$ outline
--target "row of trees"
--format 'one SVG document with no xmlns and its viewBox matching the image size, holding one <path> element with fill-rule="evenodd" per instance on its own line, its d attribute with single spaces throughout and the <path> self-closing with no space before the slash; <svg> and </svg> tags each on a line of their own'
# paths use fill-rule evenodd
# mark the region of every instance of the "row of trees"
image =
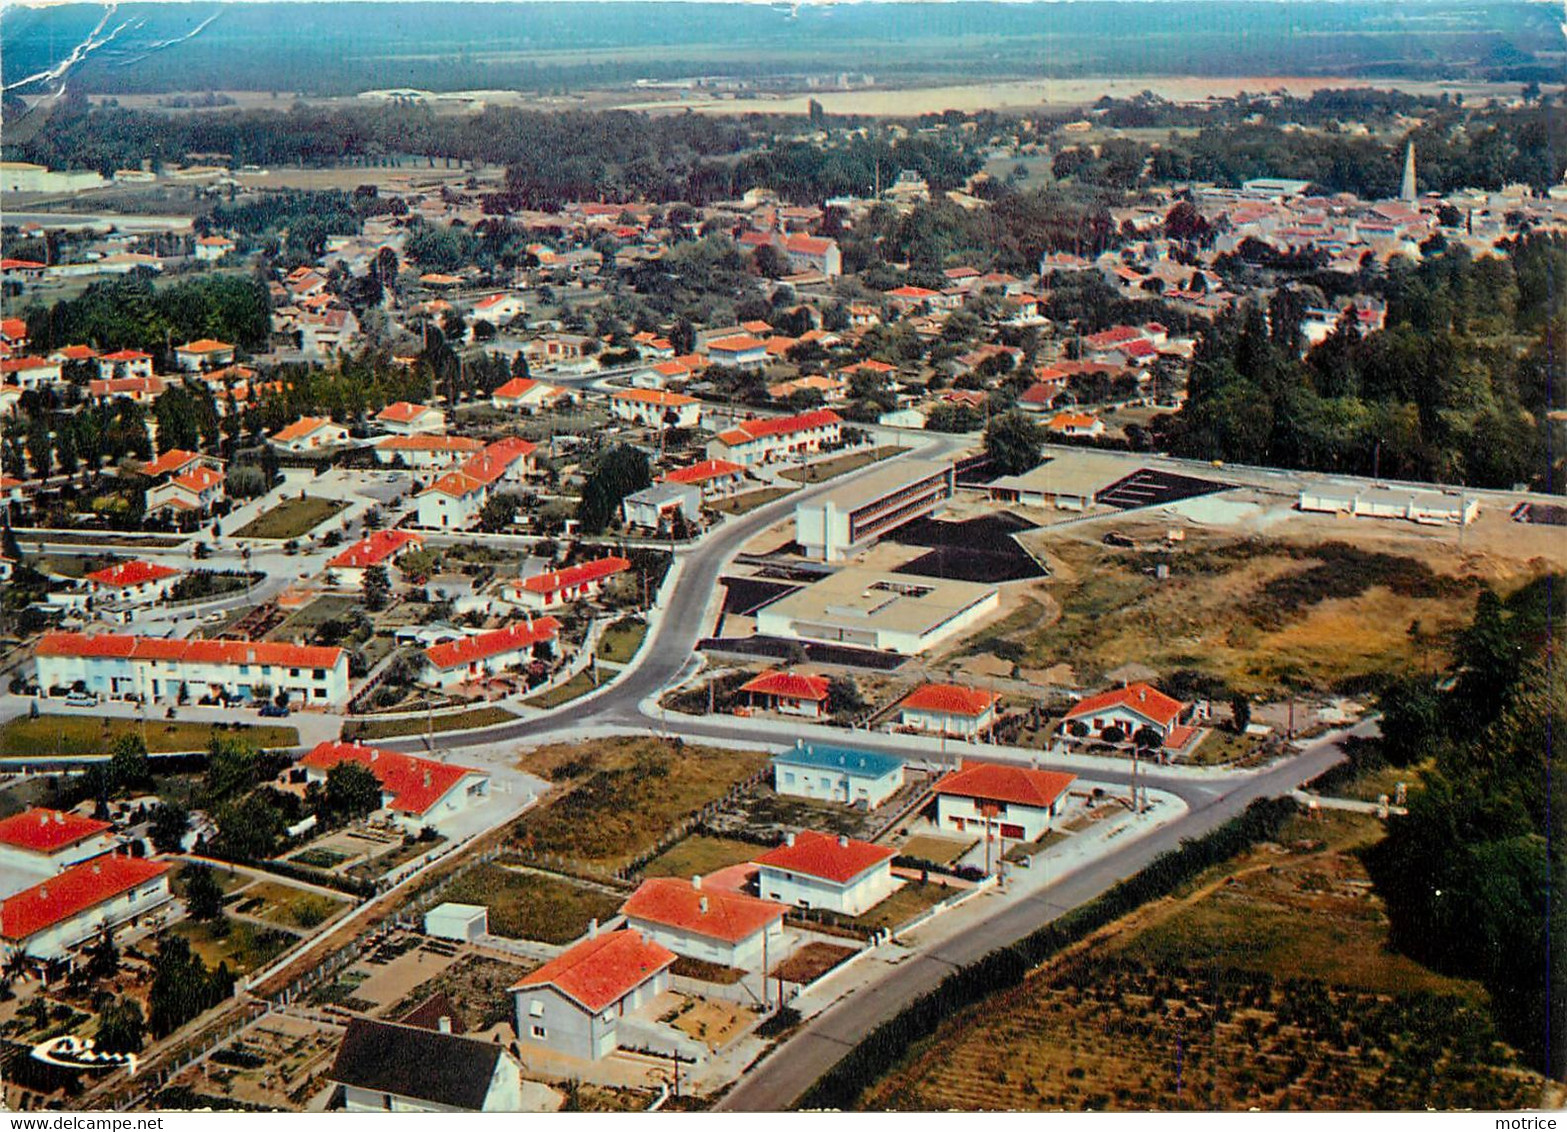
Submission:
<svg viewBox="0 0 1567 1132">
<path fill-rule="evenodd" d="M 213 338 L 254 350 L 264 349 L 271 333 L 270 299 L 265 281 L 259 277 L 224 274 L 205 275 L 156 287 L 148 274 L 138 271 L 123 277 L 92 284 L 75 300 L 62 300 L 47 307 L 34 306 L 25 311 L 31 351 L 41 354 L 72 344 L 88 344 L 106 352 L 124 348 L 139 349 L 162 357 L 163 369 L 172 368 L 172 347 L 194 339 Z"/>
</svg>

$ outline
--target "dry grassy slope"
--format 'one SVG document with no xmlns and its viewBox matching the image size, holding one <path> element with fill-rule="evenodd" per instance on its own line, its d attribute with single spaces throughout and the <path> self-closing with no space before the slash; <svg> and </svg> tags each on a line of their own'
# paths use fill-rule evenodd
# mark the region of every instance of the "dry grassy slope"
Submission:
<svg viewBox="0 0 1567 1132">
<path fill-rule="evenodd" d="M 973 646 L 982 651 L 998 640 L 1015 641 L 1026 650 L 1023 668 L 1042 669 L 1064 662 L 1089 682 L 1128 662 L 1144 663 L 1163 673 L 1186 667 L 1211 673 L 1248 692 L 1267 692 L 1290 680 L 1326 689 L 1399 667 L 1445 660 L 1444 639 L 1471 616 L 1473 591 L 1482 580 L 1508 591 L 1541 572 L 1547 564 L 1459 550 L 1454 543 L 1425 539 L 1388 539 L 1378 531 L 1338 552 L 1324 539 L 1250 540 L 1193 531 L 1167 555 L 1107 547 L 1087 532 L 1041 538 L 1037 544 L 1053 571 L 1050 581 L 1032 589 L 1013 612 L 983 633 Z M 1392 555 L 1365 570 L 1365 584 L 1335 593 L 1335 585 L 1362 555 Z M 1157 539 L 1165 529 L 1126 527 L 1123 532 L 1139 539 Z M 1161 582 L 1153 577 L 1153 565 L 1163 557 L 1170 561 L 1171 575 Z M 1417 620 L 1428 643 L 1416 648 L 1407 630 Z M 1306 591 L 1290 609 L 1292 588 Z"/>
<path fill-rule="evenodd" d="M 1543 1080 L 1512 1065 L 1506 1050 L 1489 1044 L 1482 991 L 1472 983 L 1445 978 L 1385 950 L 1386 920 L 1351 850 L 1379 834 L 1373 819 L 1340 815 L 1314 822 L 1302 817 L 1281 841 L 1200 877 L 1182 892 L 1119 921 L 1034 973 L 1025 983 L 960 1013 L 860 1100 L 863 1108 L 963 1110 L 1070 1109 L 1359 1109 L 1533 1106 L 1549 1100 Z"/>
</svg>

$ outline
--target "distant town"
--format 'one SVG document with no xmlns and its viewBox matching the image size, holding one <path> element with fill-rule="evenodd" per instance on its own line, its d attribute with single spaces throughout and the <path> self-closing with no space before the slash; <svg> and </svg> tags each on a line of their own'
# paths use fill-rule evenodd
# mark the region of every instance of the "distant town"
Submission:
<svg viewBox="0 0 1567 1132">
<path fill-rule="evenodd" d="M 1519 82 L 1486 102 L 1362 91 L 1172 101 L 1150 94 L 1031 113 L 835 116 L 815 98 L 879 85 L 857 70 L 758 82 L 811 100 L 791 124 L 575 110 L 592 143 L 499 161 L 428 150 L 344 156 L 322 138 L 370 113 L 421 131 L 564 127 L 400 87 L 329 109 L 61 106 L 33 140 L 6 145 L 0 338 L 0 860 L 0 1070 L 8 1109 L 414 1112 L 595 1110 L 1512 1108 L 1560 1102 L 1560 1049 L 1542 1044 L 1546 877 L 1561 855 L 1535 787 L 1542 736 L 1567 705 L 1548 644 L 1564 613 L 1560 279 L 1567 266 L 1567 184 L 1498 134 L 1560 114 L 1562 94 Z M 197 137 L 196 114 L 227 115 L 212 147 L 138 158 L 139 121 Z M 271 161 L 268 131 L 313 114 L 314 158 Z M 1239 159 L 1251 131 L 1292 140 L 1289 160 Z M 726 82 L 654 78 L 635 89 L 722 96 Z M 1466 895 L 1443 906 L 1420 877 Z"/>
</svg>

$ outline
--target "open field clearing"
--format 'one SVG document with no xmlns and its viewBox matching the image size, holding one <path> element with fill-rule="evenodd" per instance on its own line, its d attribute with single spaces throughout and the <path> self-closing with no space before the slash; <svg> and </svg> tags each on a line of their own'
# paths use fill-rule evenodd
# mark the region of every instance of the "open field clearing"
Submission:
<svg viewBox="0 0 1567 1132">
<path fill-rule="evenodd" d="M 607 628 L 600 637 L 596 652 L 599 659 L 622 664 L 628 663 L 635 655 L 646 635 L 648 625 L 643 620 L 627 619 L 616 623 Z"/>
<path fill-rule="evenodd" d="M 813 463 L 797 468 L 790 468 L 778 473 L 783 478 L 801 483 L 817 483 L 844 475 L 906 451 L 907 447 L 883 446 L 872 449 L 856 451 L 844 455 Z"/>
<path fill-rule="evenodd" d="M 713 510 L 725 514 L 742 515 L 784 496 L 792 493 L 792 489 L 777 487 L 768 487 L 713 501 L 705 505 Z"/>
<path fill-rule="evenodd" d="M 1444 977 L 1387 950 L 1387 918 L 1354 852 L 1382 835 L 1375 818 L 1338 814 L 1319 819 L 1295 818 L 1281 837 L 1199 877 L 1176 895 L 1141 909 L 1043 966 L 1019 986 L 960 1012 L 859 1101 L 865 1109 L 933 1110 L 1086 1109 L 1336 1110 L 1529 1106 L 1541 1103 L 1544 1081 L 1514 1065 L 1509 1051 L 1497 1042 L 1479 985 Z"/>
<path fill-rule="evenodd" d="M 493 934 L 554 944 L 566 944 L 585 934 L 591 920 L 607 921 L 619 908 L 621 897 L 559 877 L 486 863 L 463 875 L 442 896 L 452 902 L 483 905 L 489 908 L 489 926 Z"/>
<path fill-rule="evenodd" d="M 235 738 L 259 748 L 297 746 L 299 734 L 295 728 L 275 725 L 244 725 L 220 728 L 210 723 L 150 720 L 144 725 L 135 719 L 112 719 L 92 714 L 92 709 L 80 709 L 83 715 L 43 714 L 34 719 L 19 715 L 0 726 L 0 757 L 108 754 L 123 735 L 142 735 L 150 753 L 204 751 L 213 737 Z"/>
<path fill-rule="evenodd" d="M 1432 556 L 1371 551 L 1343 542 L 1246 541 L 1202 534 L 1167 550 L 1133 551 L 1070 537 L 1037 541 L 1054 576 L 1029 592 L 1018 607 L 969 646 L 974 651 L 993 651 L 1001 640 L 1025 668 L 1040 669 L 1067 663 L 1081 681 L 1094 681 L 1121 665 L 1137 661 L 1165 674 L 1187 668 L 1223 679 L 1238 690 L 1263 694 L 1289 682 L 1321 689 L 1348 688 L 1387 670 L 1445 662 L 1448 635 L 1468 620 L 1480 579 L 1469 574 L 1442 571 L 1459 563 Z M 1162 581 L 1153 573 L 1160 563 L 1170 574 Z M 1418 642 L 1409 631 L 1415 621 L 1421 626 Z"/>
<path fill-rule="evenodd" d="M 645 876 L 670 876 L 688 878 L 694 875 L 704 875 L 725 868 L 750 861 L 765 851 L 763 847 L 742 840 L 702 835 L 692 835 L 675 844 L 647 864 L 642 871 Z"/>
<path fill-rule="evenodd" d="M 727 793 L 734 786 L 750 778 L 766 764 L 765 754 L 700 747 L 648 738 L 607 740 L 584 744 L 557 744 L 530 751 L 520 761 L 521 768 L 567 787 L 566 792 L 520 819 L 511 829 L 511 840 L 531 853 L 559 854 L 601 867 L 618 868 L 656 844 L 672 825 Z"/>
<path fill-rule="evenodd" d="M 364 718 L 345 721 L 342 730 L 343 738 L 366 742 L 378 739 L 417 734 L 474 729 L 506 723 L 516 718 L 514 713 L 496 704 L 447 714 L 414 717 L 410 716 L 384 719 Z"/>
<path fill-rule="evenodd" d="M 235 538 L 257 538 L 288 539 L 300 537 L 349 505 L 339 500 L 304 497 L 288 500 L 263 513 L 233 533 Z"/>
</svg>

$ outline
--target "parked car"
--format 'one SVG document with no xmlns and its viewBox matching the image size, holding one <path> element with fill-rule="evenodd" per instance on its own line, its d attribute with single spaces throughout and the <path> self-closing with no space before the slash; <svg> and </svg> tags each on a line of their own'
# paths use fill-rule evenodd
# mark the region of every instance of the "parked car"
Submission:
<svg viewBox="0 0 1567 1132">
<path fill-rule="evenodd" d="M 71 692 L 64 700 L 65 705 L 69 707 L 79 707 L 88 708 L 97 706 L 98 702 L 97 696 L 91 693 L 83 692 Z"/>
<path fill-rule="evenodd" d="M 260 707 L 259 716 L 269 718 L 286 718 L 291 714 L 290 709 L 286 706 L 273 703 L 268 703 Z"/>
</svg>

